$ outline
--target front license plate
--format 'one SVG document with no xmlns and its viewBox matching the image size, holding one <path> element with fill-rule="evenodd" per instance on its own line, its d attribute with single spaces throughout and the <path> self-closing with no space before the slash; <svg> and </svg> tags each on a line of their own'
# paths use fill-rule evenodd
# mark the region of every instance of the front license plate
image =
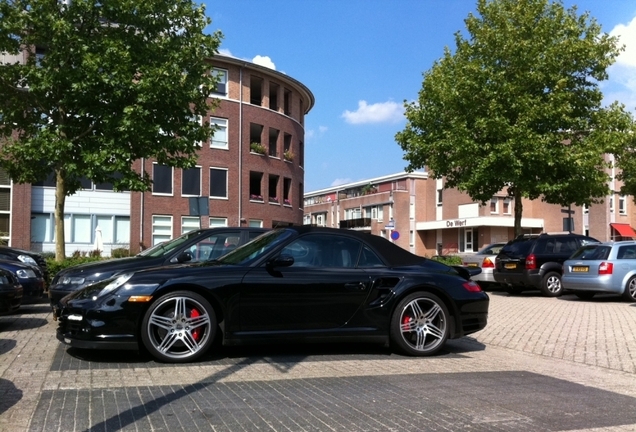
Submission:
<svg viewBox="0 0 636 432">
<path fill-rule="evenodd" d="M 589 266 L 573 266 L 572 268 L 572 272 L 588 272 L 589 270 Z"/>
<path fill-rule="evenodd" d="M 516 264 L 514 263 L 507 263 L 503 266 L 507 269 L 514 269 L 516 268 Z"/>
<path fill-rule="evenodd" d="M 475 263 L 467 263 L 466 266 L 469 267 L 477 267 L 479 266 Z"/>
</svg>

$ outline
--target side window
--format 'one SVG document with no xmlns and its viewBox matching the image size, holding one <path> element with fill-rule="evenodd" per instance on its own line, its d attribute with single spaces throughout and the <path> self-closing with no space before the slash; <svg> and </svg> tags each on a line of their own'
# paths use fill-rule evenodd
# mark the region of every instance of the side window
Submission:
<svg viewBox="0 0 636 432">
<path fill-rule="evenodd" d="M 619 250 L 617 256 L 618 259 L 636 259 L 636 247 L 634 246 L 623 246 L 619 248 Z"/>
<path fill-rule="evenodd" d="M 360 253 L 361 243 L 354 239 L 333 235 L 316 234 L 302 237 L 284 248 L 281 252 L 281 254 L 291 255 L 294 259 L 294 263 L 291 267 L 318 267 L 341 268 L 354 268 L 357 263 L 358 257 Z"/>
<path fill-rule="evenodd" d="M 575 252 L 578 248 L 576 239 L 572 238 L 567 238 L 560 242 L 560 248 L 558 249 L 558 253 L 566 254 L 571 254 Z"/>
<path fill-rule="evenodd" d="M 232 232 L 219 235 L 214 235 L 204 239 L 186 249 L 192 254 L 192 259 L 190 262 L 206 261 L 215 259 L 231 251 L 239 244 L 240 236 L 240 232 Z"/>
<path fill-rule="evenodd" d="M 360 258 L 358 265 L 359 268 L 382 267 L 385 265 L 382 262 L 373 251 L 371 251 L 366 245 L 363 246 Z"/>
</svg>

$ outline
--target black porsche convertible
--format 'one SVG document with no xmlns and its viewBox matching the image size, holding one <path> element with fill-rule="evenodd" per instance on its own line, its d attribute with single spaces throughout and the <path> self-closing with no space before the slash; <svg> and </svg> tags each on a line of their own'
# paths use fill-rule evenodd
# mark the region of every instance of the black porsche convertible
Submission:
<svg viewBox="0 0 636 432">
<path fill-rule="evenodd" d="M 301 226 L 273 230 L 213 261 L 156 268 L 127 273 L 89 286 L 62 299 L 53 309 L 59 324 L 56 337 L 65 344 L 78 348 L 141 349 L 140 344 L 156 359 L 167 362 L 191 362 L 209 350 L 218 332 L 224 345 L 289 341 L 357 341 L 389 343 L 407 355 L 431 355 L 441 349 L 447 339 L 462 337 L 486 327 L 489 298 L 471 278 L 468 271 L 415 255 L 381 237 L 350 230 Z"/>
</svg>

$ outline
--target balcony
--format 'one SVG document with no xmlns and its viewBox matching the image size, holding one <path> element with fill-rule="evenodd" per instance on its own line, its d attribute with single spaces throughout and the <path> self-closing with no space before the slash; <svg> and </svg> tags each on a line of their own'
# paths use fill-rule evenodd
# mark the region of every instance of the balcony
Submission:
<svg viewBox="0 0 636 432">
<path fill-rule="evenodd" d="M 371 225 L 371 218 L 358 218 L 356 219 L 343 220 L 339 222 L 340 228 L 350 229 L 361 228 L 369 228 Z"/>
</svg>

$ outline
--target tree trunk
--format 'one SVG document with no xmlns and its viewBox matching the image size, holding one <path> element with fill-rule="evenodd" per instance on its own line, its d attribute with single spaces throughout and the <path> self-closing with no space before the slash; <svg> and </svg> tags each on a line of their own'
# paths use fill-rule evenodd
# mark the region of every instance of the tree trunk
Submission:
<svg viewBox="0 0 636 432">
<path fill-rule="evenodd" d="M 65 253 L 65 240 L 64 217 L 65 203 L 66 193 L 64 183 L 64 179 L 62 171 L 58 169 L 55 171 L 56 175 L 55 206 L 55 243 L 55 260 L 59 262 L 64 260 L 66 256 Z"/>
<path fill-rule="evenodd" d="M 522 197 L 520 193 L 515 189 L 514 198 L 514 234 L 515 238 L 520 235 L 523 234 L 522 229 L 521 223 L 523 211 Z"/>
</svg>

